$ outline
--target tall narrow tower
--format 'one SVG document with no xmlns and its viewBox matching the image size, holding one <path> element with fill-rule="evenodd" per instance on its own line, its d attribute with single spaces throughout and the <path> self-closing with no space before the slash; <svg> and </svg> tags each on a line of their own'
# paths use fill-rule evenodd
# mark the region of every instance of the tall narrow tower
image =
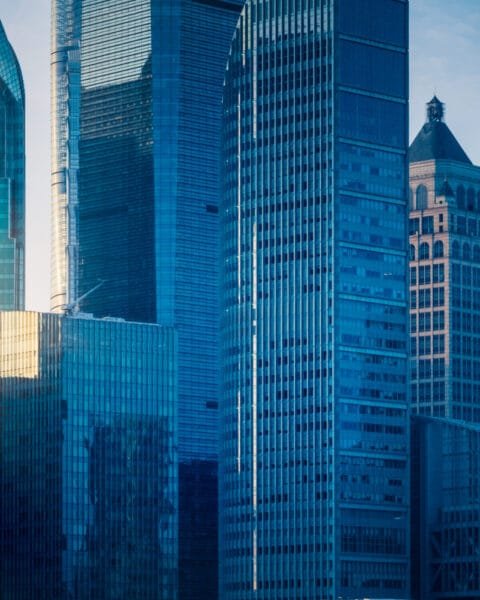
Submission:
<svg viewBox="0 0 480 600">
<path fill-rule="evenodd" d="M 25 240 L 25 151 L 24 145 L 25 125 L 25 104 L 23 80 L 19 64 L 0 21 L 0 309 L 7 310 L 24 308 L 24 262 Z"/>
<path fill-rule="evenodd" d="M 272 599 L 409 598 L 408 528 L 409 484 L 408 456 L 406 247 L 407 197 L 407 78 L 408 2 L 397 0 L 249 0 L 244 8 L 231 48 L 224 98 L 224 196 L 222 208 L 222 342 L 223 372 L 220 483 L 220 588 L 222 600 Z"/>
<path fill-rule="evenodd" d="M 96 315 L 174 326 L 178 332 L 179 551 L 180 599 L 216 598 L 217 574 L 218 318 L 218 219 L 222 90 L 228 50 L 243 0 L 216 1 L 194 0 L 53 0 L 54 30 L 52 59 L 54 123 L 53 207 L 54 231 L 52 309 L 57 311 L 104 280 L 105 284 L 87 297 L 81 308 Z"/>
</svg>

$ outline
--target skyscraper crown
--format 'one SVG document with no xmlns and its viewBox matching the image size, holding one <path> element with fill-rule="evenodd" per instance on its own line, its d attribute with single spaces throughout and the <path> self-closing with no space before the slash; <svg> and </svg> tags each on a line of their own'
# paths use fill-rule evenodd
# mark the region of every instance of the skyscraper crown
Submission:
<svg viewBox="0 0 480 600">
<path fill-rule="evenodd" d="M 409 152 L 409 160 L 411 163 L 432 160 L 451 160 L 468 164 L 472 164 L 470 160 L 444 121 L 445 106 L 435 95 L 431 101 L 427 103 L 427 121 L 423 126 L 410 147 Z"/>
</svg>

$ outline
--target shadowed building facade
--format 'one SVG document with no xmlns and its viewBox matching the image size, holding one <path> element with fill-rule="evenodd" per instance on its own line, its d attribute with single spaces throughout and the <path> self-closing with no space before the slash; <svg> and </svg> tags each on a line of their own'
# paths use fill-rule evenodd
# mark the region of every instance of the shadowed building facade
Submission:
<svg viewBox="0 0 480 600">
<path fill-rule="evenodd" d="M 229 45 L 243 1 L 239 0 L 54 0 L 52 66 L 54 122 L 52 310 L 56 311 L 96 286 L 99 279 L 107 282 L 83 301 L 82 308 L 99 316 L 109 315 L 132 320 L 173 325 L 178 332 L 178 391 L 180 498 L 180 596 L 189 600 L 217 596 L 217 536 L 218 284 L 218 211 L 220 135 L 222 87 Z"/>
<path fill-rule="evenodd" d="M 222 206 L 222 399 L 220 483 L 220 594 L 222 599 L 331 600 L 341 598 L 409 598 L 409 428 L 407 394 L 407 191 L 407 71 L 408 3 L 396 0 L 319 0 L 300 2 L 252 0 L 246 3 L 231 48 L 224 94 L 224 194 Z"/>
<path fill-rule="evenodd" d="M 178 591 L 178 484 L 176 400 L 176 338 L 174 329 L 151 325 L 27 312 L 0 312 L 0 488 L 1 492 L 0 549 L 1 559 L 0 596 L 6 599 L 103 599 L 174 600 Z"/>
<path fill-rule="evenodd" d="M 0 310 L 22 309 L 24 305 L 24 268 L 25 234 L 25 101 L 22 74 L 14 50 L 10 45 L 0 20 Z"/>
</svg>

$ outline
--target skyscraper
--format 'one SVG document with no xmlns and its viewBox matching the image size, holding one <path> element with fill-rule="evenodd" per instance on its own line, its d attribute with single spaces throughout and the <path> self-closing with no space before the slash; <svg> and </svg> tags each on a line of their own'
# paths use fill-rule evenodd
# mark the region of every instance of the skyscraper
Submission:
<svg viewBox="0 0 480 600">
<path fill-rule="evenodd" d="M 174 329 L 152 325 L 28 312 L 0 312 L 0 488 L 2 500 L 0 510 L 0 597 L 7 599 L 24 600 L 31 598 L 50 600 L 54 598 L 103 599 L 173 600 L 177 598 L 178 545 L 177 540 L 178 517 L 176 403 L 176 342 Z"/>
<path fill-rule="evenodd" d="M 299 2 L 249 0 L 245 5 L 231 48 L 224 99 L 224 197 L 222 207 L 222 340 L 223 374 L 220 481 L 220 594 L 222 599 L 268 599 L 409 598 L 409 495 L 407 373 L 406 225 L 407 221 L 407 88 L 408 2 L 397 0 L 318 0 Z"/>
<path fill-rule="evenodd" d="M 412 539 L 414 598 L 421 600 L 444 598 L 476 598 L 480 596 L 480 572 L 478 566 L 480 547 L 480 498 L 478 486 L 480 468 L 478 460 L 480 409 L 478 402 L 480 391 L 480 169 L 472 163 L 446 124 L 444 104 L 435 96 L 427 105 L 427 119 L 410 148 L 410 295 L 412 408 L 418 416 L 414 418 L 412 453 L 412 515 L 415 534 Z"/>
<path fill-rule="evenodd" d="M 25 240 L 25 151 L 24 146 L 25 124 L 25 104 L 22 74 L 14 51 L 7 38 L 0 20 L 0 309 L 21 309 L 24 305 L 24 262 Z"/>
<path fill-rule="evenodd" d="M 220 133 L 222 88 L 229 45 L 243 0 L 54 0 L 52 70 L 54 96 L 53 239 L 52 310 L 57 310 L 95 287 L 99 279 L 107 282 L 84 300 L 83 308 L 97 316 L 111 315 L 137 321 L 156 322 L 177 327 L 179 343 L 179 394 L 180 546 L 180 596 L 189 600 L 216 597 L 217 516 L 218 297 L 218 214 Z"/>
<path fill-rule="evenodd" d="M 480 294 L 480 168 L 473 165 L 444 121 L 444 105 L 435 97 L 427 104 L 427 120 L 410 147 L 410 275 L 412 354 L 411 365 L 412 403 L 416 412 L 427 415 L 451 417 L 480 423 L 480 407 L 477 400 L 480 396 Z"/>
</svg>

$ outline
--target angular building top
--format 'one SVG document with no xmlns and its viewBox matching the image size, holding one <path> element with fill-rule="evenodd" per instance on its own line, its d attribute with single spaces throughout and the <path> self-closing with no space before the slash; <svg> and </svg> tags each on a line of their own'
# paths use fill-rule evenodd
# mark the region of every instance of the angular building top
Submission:
<svg viewBox="0 0 480 600">
<path fill-rule="evenodd" d="M 444 105 L 435 95 L 427 105 L 427 121 L 423 126 L 410 147 L 409 152 L 409 158 L 410 162 L 417 162 L 442 159 L 472 164 L 470 160 L 444 121 Z"/>
<path fill-rule="evenodd" d="M 24 194 L 25 179 L 24 132 L 25 106 L 23 80 L 19 64 L 13 49 L 6 36 L 3 26 L 0 21 L 0 265 L 0 309 L 21 309 L 24 304 L 24 241 L 25 219 Z"/>
</svg>

